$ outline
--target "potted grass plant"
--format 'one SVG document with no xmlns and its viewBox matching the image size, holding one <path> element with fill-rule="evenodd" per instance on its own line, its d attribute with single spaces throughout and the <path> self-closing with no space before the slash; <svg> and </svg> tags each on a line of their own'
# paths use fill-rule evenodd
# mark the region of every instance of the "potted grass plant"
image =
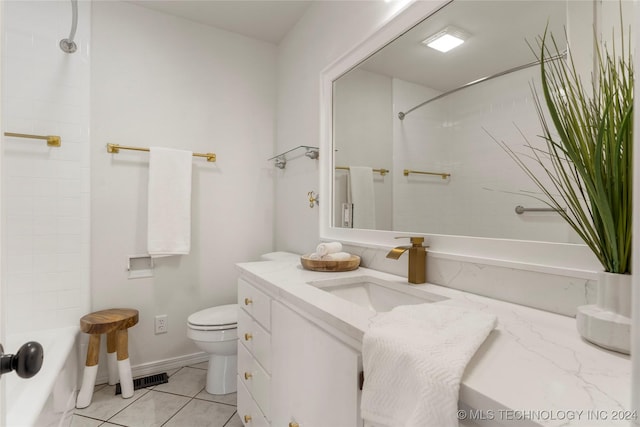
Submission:
<svg viewBox="0 0 640 427">
<path fill-rule="evenodd" d="M 589 87 L 583 84 L 571 55 L 565 60 L 552 60 L 560 50 L 554 38 L 545 31 L 534 51 L 538 56 L 542 81 L 540 90 L 533 89 L 536 108 L 542 131 L 542 148 L 526 141 L 527 154 L 519 154 L 503 143 L 499 143 L 511 157 L 533 181 L 544 195 L 539 200 L 557 211 L 593 252 L 604 268 L 598 278 L 596 304 L 578 307 L 576 319 L 579 333 L 587 340 L 604 348 L 628 354 L 630 350 L 631 296 L 632 172 L 633 128 L 633 65 L 630 46 L 625 46 L 622 38 L 620 51 L 596 44 L 596 64 Z"/>
</svg>

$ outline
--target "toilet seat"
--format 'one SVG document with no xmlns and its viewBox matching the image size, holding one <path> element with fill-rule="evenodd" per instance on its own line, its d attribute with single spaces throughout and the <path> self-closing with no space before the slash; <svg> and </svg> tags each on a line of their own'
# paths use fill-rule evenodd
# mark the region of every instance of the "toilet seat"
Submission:
<svg viewBox="0 0 640 427">
<path fill-rule="evenodd" d="M 236 303 L 208 308 L 194 313 L 188 317 L 188 327 L 191 329 L 205 331 L 217 331 L 233 329 L 237 329 L 238 313 L 238 306 Z"/>
<path fill-rule="evenodd" d="M 222 331 L 226 330 L 237 329 L 237 324 L 221 325 L 208 326 L 198 325 L 194 325 L 190 323 L 189 322 L 188 327 L 193 330 L 206 331 Z"/>
</svg>

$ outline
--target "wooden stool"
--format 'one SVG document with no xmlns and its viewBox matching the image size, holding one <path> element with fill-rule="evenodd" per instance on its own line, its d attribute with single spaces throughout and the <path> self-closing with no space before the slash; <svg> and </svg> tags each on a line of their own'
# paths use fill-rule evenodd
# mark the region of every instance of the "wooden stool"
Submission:
<svg viewBox="0 0 640 427">
<path fill-rule="evenodd" d="M 101 334 L 107 334 L 107 363 L 109 382 L 110 386 L 116 384 L 119 376 L 122 398 L 129 398 L 133 396 L 133 382 L 128 354 L 128 329 L 138 323 L 139 315 L 136 309 L 108 309 L 87 314 L 80 319 L 80 326 L 82 331 L 91 335 L 90 336 L 82 385 L 77 398 L 76 408 L 84 408 L 90 405 L 92 398 L 98 368 Z"/>
</svg>

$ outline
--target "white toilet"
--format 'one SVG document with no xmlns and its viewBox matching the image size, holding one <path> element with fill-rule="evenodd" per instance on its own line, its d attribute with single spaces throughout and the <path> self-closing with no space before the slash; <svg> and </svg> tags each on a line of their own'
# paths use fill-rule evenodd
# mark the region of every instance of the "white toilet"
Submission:
<svg viewBox="0 0 640 427">
<path fill-rule="evenodd" d="M 199 348 L 209 354 L 209 360 L 206 385 L 206 391 L 211 394 L 226 394 L 236 392 L 237 388 L 236 377 L 237 355 L 237 334 L 238 304 L 229 304 L 205 309 L 188 316 L 188 325 L 187 336 L 192 339 Z"/>
<path fill-rule="evenodd" d="M 229 304 L 205 309 L 188 316 L 188 323 L 187 336 L 192 339 L 199 348 L 209 354 L 209 360 L 206 385 L 206 391 L 211 394 L 226 394 L 236 392 L 237 388 L 236 368 L 237 364 L 237 334 L 238 304 Z M 299 262 L 299 255 L 285 252 L 273 252 L 261 255 L 260 259 L 266 261 L 284 261 Z"/>
</svg>

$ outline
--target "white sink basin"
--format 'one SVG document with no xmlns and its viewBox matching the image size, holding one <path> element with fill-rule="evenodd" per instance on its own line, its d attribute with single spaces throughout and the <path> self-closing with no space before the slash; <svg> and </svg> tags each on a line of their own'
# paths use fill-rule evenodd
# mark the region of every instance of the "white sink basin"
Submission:
<svg viewBox="0 0 640 427">
<path fill-rule="evenodd" d="M 308 284 L 358 305 L 369 309 L 375 312 L 386 312 L 397 306 L 429 303 L 441 301 L 447 298 L 417 289 L 408 284 L 400 284 L 369 276 L 351 277 L 313 281 Z"/>
</svg>

